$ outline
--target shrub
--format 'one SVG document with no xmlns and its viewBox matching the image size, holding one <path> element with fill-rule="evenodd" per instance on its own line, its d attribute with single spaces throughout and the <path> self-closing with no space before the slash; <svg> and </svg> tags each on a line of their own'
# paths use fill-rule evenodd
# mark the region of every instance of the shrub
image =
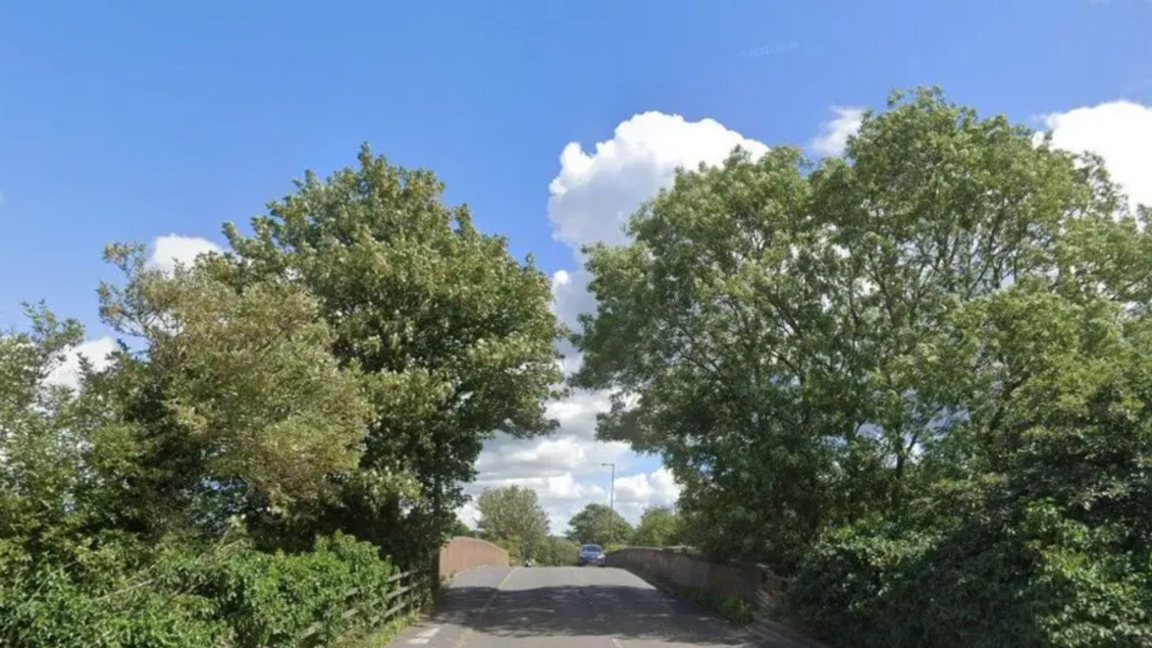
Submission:
<svg viewBox="0 0 1152 648">
<path fill-rule="evenodd" d="M 10 648 L 105 648 L 200 647 L 226 644 L 242 648 L 279 648 L 300 645 L 299 637 L 310 629 L 309 644 L 327 646 L 343 636 L 360 634 L 370 629 L 373 618 L 400 601 L 388 598 L 400 585 L 386 582 L 397 569 L 379 557 L 374 545 L 341 535 L 317 539 L 314 551 L 294 555 L 262 553 L 243 546 L 194 553 L 183 548 L 154 551 L 132 542 L 110 542 L 97 548 L 73 546 L 70 560 L 62 560 L 60 551 L 47 560 L 36 558 L 14 542 L 0 541 L 0 569 L 6 576 L 0 583 L 0 644 Z M 344 613 L 353 606 L 364 612 L 345 618 Z"/>
<path fill-rule="evenodd" d="M 1152 644 L 1152 587 L 1152 557 L 1145 549 L 1128 555 L 1112 540 L 1124 534 L 1104 527 L 1092 528 L 1070 519 L 1049 501 L 1039 501 L 1001 511 L 992 510 L 931 537 L 905 532 L 894 538 L 879 532 L 840 531 L 823 540 L 802 563 L 785 598 L 784 612 L 807 631 L 833 645 L 867 648 L 992 648 L 1009 645 L 1020 648 L 1133 648 Z"/>
<path fill-rule="evenodd" d="M 221 644 L 229 635 L 228 623 L 218 617 L 214 601 L 170 585 L 157 575 L 138 567 L 128 551 L 132 545 L 113 545 L 97 548 L 74 546 L 70 561 L 39 559 L 15 542 L 3 540 L 0 546 L 0 617 L 0 644 L 12 648 L 196 648 Z"/>
</svg>

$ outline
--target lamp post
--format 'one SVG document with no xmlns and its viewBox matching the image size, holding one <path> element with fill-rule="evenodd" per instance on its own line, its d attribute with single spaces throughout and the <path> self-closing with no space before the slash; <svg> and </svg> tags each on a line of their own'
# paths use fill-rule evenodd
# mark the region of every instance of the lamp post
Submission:
<svg viewBox="0 0 1152 648">
<path fill-rule="evenodd" d="M 615 463 L 602 463 L 601 466 L 611 466 L 610 498 L 609 536 L 609 542 L 614 542 L 614 481 Z"/>
</svg>

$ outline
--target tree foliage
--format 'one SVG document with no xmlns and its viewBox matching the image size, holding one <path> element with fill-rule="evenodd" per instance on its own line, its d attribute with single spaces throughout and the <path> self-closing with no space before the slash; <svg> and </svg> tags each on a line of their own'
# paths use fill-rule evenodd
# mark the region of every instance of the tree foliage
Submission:
<svg viewBox="0 0 1152 648">
<path fill-rule="evenodd" d="M 476 499 L 480 516 L 477 526 L 479 536 L 507 548 L 515 546 L 517 555 L 534 555 L 544 543 L 548 536 L 549 526 L 547 515 L 540 504 L 535 490 L 515 485 L 491 489 L 487 489 Z"/>
<path fill-rule="evenodd" d="M 653 506 L 644 511 L 629 541 L 632 545 L 644 547 L 662 547 L 680 544 L 684 538 L 682 522 L 675 509 L 667 506 Z"/>
<path fill-rule="evenodd" d="M 430 171 L 395 168 L 363 147 L 357 168 L 346 168 L 323 180 L 311 173 L 297 183 L 297 192 L 269 205 L 268 214 L 253 219 L 253 236 L 244 236 L 231 223 L 226 226 L 233 262 L 220 265 L 220 275 L 234 286 L 283 281 L 303 288 L 316 302 L 333 335 L 332 352 L 341 365 L 364 373 L 372 412 L 357 476 L 348 479 L 341 515 L 326 522 L 399 552 L 411 543 L 424 547 L 449 524 L 452 511 L 466 500 L 460 485 L 471 480 L 482 443 L 499 429 L 520 437 L 550 432 L 557 424 L 545 415 L 544 401 L 560 393 L 556 345 L 562 331 L 549 308 L 551 294 L 548 279 L 529 259 L 523 264 L 509 254 L 505 239 L 477 232 L 466 207 L 449 208 L 439 201 L 444 186 Z M 394 488 L 395 476 L 410 476 L 420 488 L 415 498 Z"/>
<path fill-rule="evenodd" d="M 291 506 L 320 499 L 330 473 L 355 469 L 361 454 L 364 429 L 371 417 L 363 377 L 356 366 L 341 368 L 330 352 L 332 337 L 315 300 L 290 282 L 267 281 L 236 290 L 212 276 L 206 267 L 178 268 L 171 275 L 147 268 L 140 247 L 110 245 L 106 257 L 126 274 L 124 286 L 102 285 L 104 319 L 123 335 L 140 337 L 144 348 L 137 354 L 122 354 L 115 379 L 127 383 L 113 388 L 138 390 L 136 399 L 128 395 L 123 420 L 136 424 L 152 475 L 135 484 L 147 493 L 153 511 L 198 508 L 182 498 L 225 500 L 253 514 L 288 514 Z"/>
<path fill-rule="evenodd" d="M 663 454 L 683 488 L 680 504 L 692 536 L 713 557 L 759 559 L 787 573 L 800 566 L 792 599 L 801 619 L 845 645 L 1133 646 L 1149 640 L 1150 532 L 1136 511 L 1147 508 L 1152 412 L 1146 388 L 1152 248 L 1145 209 L 1133 213 L 1097 158 L 1053 150 L 1047 139 L 1000 117 L 983 118 L 930 89 L 893 97 L 886 112 L 867 114 L 844 155 L 814 166 L 796 149 L 781 146 L 756 159 L 737 150 L 723 165 L 678 173 L 674 186 L 643 207 L 629 222 L 630 244 L 587 249 L 598 311 L 584 318 L 576 341 L 586 355 L 576 385 L 614 390 L 614 407 L 599 423 L 598 436 Z"/>
<path fill-rule="evenodd" d="M 570 520 L 567 538 L 579 544 L 597 544 L 603 547 L 609 544 L 629 543 L 633 530 L 630 524 L 617 512 L 604 504 L 592 503 L 587 505 Z"/>
<path fill-rule="evenodd" d="M 548 536 L 536 551 L 534 557 L 539 566 L 571 566 L 576 564 L 577 560 L 578 544 L 566 538 L 557 536 Z"/>
</svg>

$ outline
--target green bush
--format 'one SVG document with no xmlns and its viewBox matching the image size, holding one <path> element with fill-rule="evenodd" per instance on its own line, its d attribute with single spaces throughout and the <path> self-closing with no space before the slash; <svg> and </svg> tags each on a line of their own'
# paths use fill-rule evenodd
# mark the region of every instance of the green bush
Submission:
<svg viewBox="0 0 1152 648">
<path fill-rule="evenodd" d="M 550 536 L 542 544 L 536 553 L 537 563 L 541 566 L 566 566 L 575 565 L 579 544 L 562 537 Z"/>
<path fill-rule="evenodd" d="M 238 645 L 255 647 L 295 646 L 297 637 L 315 625 L 317 629 L 313 636 L 318 644 L 325 645 L 344 633 L 358 628 L 365 620 L 363 614 L 344 621 L 341 614 L 352 606 L 377 613 L 387 609 L 387 595 L 397 588 L 397 584 L 385 582 L 397 570 L 388 563 L 379 559 L 373 545 L 339 535 L 333 538 L 318 538 L 314 552 L 292 555 L 245 552 L 236 554 L 233 559 L 216 565 L 203 573 L 204 581 L 197 591 L 219 604 L 219 613 L 235 631 Z"/>
<path fill-rule="evenodd" d="M 96 548 L 84 545 L 36 556 L 14 541 L 0 540 L 0 636 L 0 644 L 12 648 L 190 648 L 218 645 L 229 637 L 228 624 L 219 617 L 213 601 L 173 585 L 162 570 L 172 567 L 174 555 L 168 554 L 157 560 L 158 571 L 142 568 L 132 551 L 144 548 L 128 543 L 112 543 Z"/>
<path fill-rule="evenodd" d="M 1049 501 L 1040 501 L 968 521 L 934 537 L 920 536 L 906 532 L 897 539 L 878 532 L 839 532 L 822 541 L 801 565 L 785 598 L 785 613 L 810 633 L 834 645 L 867 648 L 992 648 L 1004 646 L 1023 648 L 1123 648 L 1152 645 L 1152 556 L 1145 549 L 1127 555 L 1113 540 L 1121 536 L 1120 529 L 1092 528 L 1070 519 Z"/>
<path fill-rule="evenodd" d="M 47 561 L 12 542 L 0 541 L 0 570 L 5 576 L 0 583 L 0 644 L 10 648 L 104 648 L 201 647 L 225 644 L 242 648 L 276 648 L 302 645 L 298 637 L 313 629 L 305 645 L 329 645 L 339 638 L 367 632 L 374 618 L 400 600 L 387 598 L 400 584 L 385 582 L 397 569 L 379 558 L 375 546 L 340 535 L 317 540 L 314 551 L 293 555 L 261 553 L 242 546 L 196 553 L 181 548 L 148 552 L 144 546 L 128 542 L 110 542 L 99 548 L 72 547 L 70 560 L 61 560 L 60 551 Z M 343 613 L 353 607 L 366 612 L 344 618 Z"/>
</svg>

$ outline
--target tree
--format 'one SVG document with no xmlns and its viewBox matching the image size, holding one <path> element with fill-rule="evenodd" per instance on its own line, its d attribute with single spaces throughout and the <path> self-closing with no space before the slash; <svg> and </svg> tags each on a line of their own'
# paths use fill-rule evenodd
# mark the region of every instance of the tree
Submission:
<svg viewBox="0 0 1152 648">
<path fill-rule="evenodd" d="M 613 409 L 598 423 L 598 436 L 662 454 L 683 488 L 679 505 L 702 549 L 719 558 L 756 558 L 795 576 L 787 594 L 797 618 L 836 643 L 872 646 L 1141 646 L 1152 638 L 1148 609 L 1152 538 L 1146 514 L 1152 443 L 1152 395 L 1147 391 L 1152 323 L 1152 242 L 1146 209 L 1131 210 L 1097 157 L 1064 153 L 1026 128 L 949 103 L 934 89 L 895 95 L 884 113 L 867 113 L 844 155 L 813 166 L 796 149 L 777 147 L 757 160 L 737 151 L 723 165 L 678 173 L 674 186 L 631 217 L 628 245 L 588 249 L 597 313 L 584 318 L 576 342 L 586 355 L 574 385 L 614 391 Z"/>
<path fill-rule="evenodd" d="M 645 510 L 630 540 L 631 544 L 638 546 L 657 547 L 672 546 L 682 541 L 681 522 L 676 512 L 672 507 L 662 506 L 653 506 Z"/>
<path fill-rule="evenodd" d="M 548 535 L 548 520 L 545 512 L 539 503 L 535 490 L 529 488 L 513 485 L 492 489 L 487 489 L 478 497 L 477 504 L 480 516 L 477 526 L 479 536 L 507 547 L 511 544 L 522 548 L 517 553 L 531 555 L 544 541 Z"/>
<path fill-rule="evenodd" d="M 315 299 L 334 337 L 331 350 L 341 364 L 366 373 L 373 416 L 364 436 L 364 451 L 357 473 L 347 476 L 345 493 L 328 524 L 374 541 L 396 555 L 425 551 L 437 545 L 451 519 L 451 512 L 466 500 L 461 485 L 473 479 L 481 444 L 499 429 L 519 437 L 548 433 L 557 424 L 545 414 L 544 402 L 561 392 L 556 341 L 563 332 L 552 312 L 549 281 L 530 258 L 522 263 L 510 255 L 504 238 L 478 233 L 465 206 L 449 208 L 439 200 L 444 186 L 430 171 L 395 168 L 363 146 L 358 167 L 340 170 L 324 181 L 309 171 L 290 196 L 269 205 L 268 214 L 253 219 L 253 236 L 244 236 L 230 223 L 224 227 L 232 248 L 219 274 L 237 288 L 261 281 L 283 281 L 299 286 Z M 390 491 L 389 479 L 409 474 L 421 488 L 414 499 Z"/>
<path fill-rule="evenodd" d="M 631 525 L 617 512 L 602 504 L 594 503 L 587 505 L 569 521 L 570 528 L 567 537 L 571 540 L 581 544 L 597 544 L 602 546 L 618 543 L 629 543 L 633 531 Z"/>
<path fill-rule="evenodd" d="M 920 465 L 952 431 L 966 425 L 955 379 L 927 381 L 924 373 L 945 364 L 961 372 L 945 353 L 955 336 L 949 318 L 959 304 L 982 299 L 1027 276 L 1053 281 L 1074 250 L 1073 239 L 1103 229 L 1132 230 L 1112 220 L 1122 200 L 1091 158 L 1079 167 L 1072 156 L 1034 143 L 1032 133 L 999 117 L 980 120 L 973 111 L 947 103 L 937 91 L 924 90 L 909 97 L 894 95 L 887 113 L 866 115 L 843 160 L 834 158 L 815 169 L 796 148 L 778 147 L 756 160 L 738 150 L 723 165 L 678 174 L 673 188 L 643 207 L 628 223 L 631 244 L 587 250 L 598 312 L 584 318 L 575 340 L 585 356 L 574 385 L 615 391 L 615 406 L 597 425 L 600 439 L 629 441 L 639 451 L 661 452 L 683 488 L 679 505 L 702 535 L 702 549 L 714 556 L 764 560 L 787 572 L 826 528 L 905 508 L 922 486 Z M 1087 259 L 1082 271 L 1102 277 L 1109 269 Z"/>
<path fill-rule="evenodd" d="M 83 475 L 80 469 L 87 430 L 74 424 L 71 394 L 64 388 L 46 388 L 46 380 L 63 362 L 67 351 L 83 340 L 83 327 L 74 320 L 60 320 L 41 304 L 24 306 L 29 328 L 25 331 L 0 334 L 0 538 L 37 536 L 62 523 L 69 500 L 75 497 Z"/>
<path fill-rule="evenodd" d="M 299 287 L 287 282 L 264 281 L 236 290 L 216 279 L 204 264 L 177 268 L 170 274 L 148 268 L 140 246 L 111 245 L 105 257 L 125 274 L 124 285 L 102 284 L 102 317 L 120 334 L 141 338 L 145 348 L 136 353 L 121 352 L 105 378 L 124 407 L 117 417 L 133 427 L 141 453 L 139 470 L 125 476 L 158 532 L 193 525 L 218 529 L 228 515 L 245 513 L 258 519 L 288 516 L 322 499 L 331 488 L 330 473 L 355 469 L 361 455 L 363 431 L 370 415 L 363 378 L 356 367 L 341 368 L 330 352 L 333 336 L 319 313 L 319 304 Z"/>
<path fill-rule="evenodd" d="M 539 566 L 568 566 L 576 564 L 578 545 L 567 538 L 552 536 L 548 536 L 536 552 L 535 557 Z"/>
</svg>

